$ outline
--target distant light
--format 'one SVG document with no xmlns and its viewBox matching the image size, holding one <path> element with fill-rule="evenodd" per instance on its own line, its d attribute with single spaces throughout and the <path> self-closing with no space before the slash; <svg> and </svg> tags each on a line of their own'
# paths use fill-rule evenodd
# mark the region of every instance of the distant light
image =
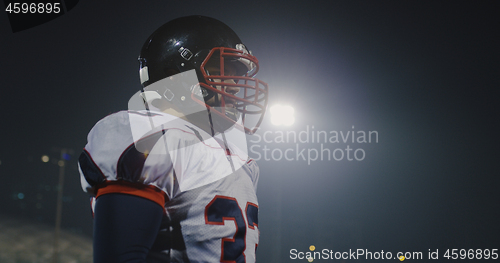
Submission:
<svg viewBox="0 0 500 263">
<path fill-rule="evenodd" d="M 21 200 L 24 199 L 25 195 L 22 193 L 18 193 L 17 197 L 19 197 L 17 198 Z"/>
<path fill-rule="evenodd" d="M 49 157 L 50 156 L 44 155 L 41 157 L 42 162 L 46 163 L 50 160 Z"/>
<path fill-rule="evenodd" d="M 66 153 L 65 152 L 62 156 L 64 160 L 70 161 L 69 160 L 71 159 L 71 155 Z"/>
<path fill-rule="evenodd" d="M 295 122 L 294 111 L 293 107 L 285 105 L 281 105 L 277 104 L 278 105 L 275 105 L 270 108 L 271 118 L 271 123 L 275 125 L 280 125 L 289 126 L 293 124 Z"/>
<path fill-rule="evenodd" d="M 59 166 L 62 167 L 64 166 L 65 162 L 63 160 L 59 160 L 58 163 Z"/>
</svg>

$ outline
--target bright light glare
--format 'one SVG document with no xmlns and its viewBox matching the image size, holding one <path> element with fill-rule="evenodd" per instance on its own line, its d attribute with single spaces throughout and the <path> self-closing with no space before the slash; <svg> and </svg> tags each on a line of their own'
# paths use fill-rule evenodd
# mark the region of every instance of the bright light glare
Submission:
<svg viewBox="0 0 500 263">
<path fill-rule="evenodd" d="M 294 109 L 290 106 L 282 105 L 276 104 L 278 105 L 275 105 L 270 108 L 271 118 L 271 123 L 275 125 L 281 125 L 288 126 L 292 125 L 295 121 L 294 113 Z"/>
<path fill-rule="evenodd" d="M 41 158 L 42 162 L 46 162 L 45 163 L 49 161 L 49 157 L 47 155 L 43 155 Z"/>
</svg>

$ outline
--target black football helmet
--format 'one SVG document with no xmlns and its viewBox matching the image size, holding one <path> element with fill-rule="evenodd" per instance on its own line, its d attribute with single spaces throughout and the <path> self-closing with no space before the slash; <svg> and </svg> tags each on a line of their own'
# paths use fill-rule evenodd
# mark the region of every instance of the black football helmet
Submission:
<svg viewBox="0 0 500 263">
<path fill-rule="evenodd" d="M 183 72 L 194 70 L 197 74 L 199 89 L 187 86 L 182 86 L 166 91 L 153 89 L 180 108 L 199 107 L 200 103 L 207 108 L 210 118 L 210 122 L 213 128 L 220 132 L 225 130 L 234 125 L 240 125 L 248 134 L 252 134 L 258 129 L 266 110 L 268 98 L 268 84 L 254 77 L 259 69 L 258 60 L 247 48 L 233 30 L 223 23 L 215 19 L 202 16 L 189 16 L 175 19 L 158 28 L 146 41 L 143 46 L 139 57 L 140 67 L 140 77 L 144 90 L 155 86 L 154 83 L 161 80 Z M 202 94 L 194 94 L 196 89 Z M 212 70 L 215 66 L 219 70 Z M 228 68 L 232 70 L 228 75 Z"/>
</svg>

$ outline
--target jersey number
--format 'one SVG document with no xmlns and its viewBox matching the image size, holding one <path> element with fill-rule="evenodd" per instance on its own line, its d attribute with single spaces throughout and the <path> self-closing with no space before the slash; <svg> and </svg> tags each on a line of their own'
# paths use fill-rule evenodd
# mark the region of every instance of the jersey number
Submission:
<svg viewBox="0 0 500 263">
<path fill-rule="evenodd" d="M 234 198 L 219 195 L 214 197 L 210 203 L 205 207 L 205 218 L 206 224 L 217 225 L 224 225 L 224 220 L 233 220 L 235 224 L 236 230 L 234 237 L 227 237 L 222 239 L 222 245 L 221 262 L 226 262 L 245 263 L 245 256 L 244 252 L 246 248 L 246 244 L 245 240 L 247 228 L 242 212 L 235 198 Z M 255 226 L 258 226 L 258 205 L 248 202 L 247 202 L 245 211 L 249 229 L 255 229 Z"/>
</svg>

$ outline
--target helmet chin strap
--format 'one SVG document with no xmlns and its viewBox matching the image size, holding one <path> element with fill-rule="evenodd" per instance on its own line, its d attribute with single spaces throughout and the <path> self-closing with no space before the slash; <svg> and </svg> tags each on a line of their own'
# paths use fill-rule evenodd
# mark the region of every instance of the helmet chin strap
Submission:
<svg viewBox="0 0 500 263">
<path fill-rule="evenodd" d="M 212 137 L 214 137 L 216 132 L 215 131 L 214 127 L 214 123 L 211 112 L 209 107 L 207 107 L 207 109 L 209 120 L 210 128 Z"/>
<path fill-rule="evenodd" d="M 223 145 L 220 146 L 222 146 L 227 158 L 228 162 L 229 162 L 233 173 L 235 172 L 235 170 L 233 162 L 231 157 L 231 153 L 228 146 L 227 140 L 225 135 L 225 131 L 220 131 L 219 133 L 221 134 L 223 141 Z M 207 109 L 209 118 L 211 133 L 212 133 L 212 137 L 215 137 L 216 131 L 214 127 L 214 122 L 212 113 L 209 106 Z M 219 103 L 218 96 L 216 96 L 215 100 L 217 104 Z"/>
<path fill-rule="evenodd" d="M 218 132 L 221 134 L 223 141 L 223 146 L 228 162 L 229 162 L 233 173 L 235 173 L 235 170 L 234 165 L 232 160 L 231 155 L 225 134 L 225 130 L 228 130 L 223 128 L 225 128 L 226 127 L 222 127 L 222 131 Z M 221 106 L 218 94 L 216 94 L 215 97 L 215 105 L 217 105 Z M 212 114 L 209 114 L 211 123 L 212 125 L 212 132 L 214 132 L 214 128 L 213 124 Z M 222 118 L 223 120 L 223 117 L 219 116 L 215 116 L 215 118 Z M 224 110 L 224 116 L 225 114 L 225 108 Z"/>
<path fill-rule="evenodd" d="M 228 146 L 227 140 L 225 134 L 225 132 L 221 132 L 221 133 L 223 140 L 226 156 L 231 166 L 232 172 L 235 173 L 235 170 L 231 155 L 231 153 Z"/>
</svg>

